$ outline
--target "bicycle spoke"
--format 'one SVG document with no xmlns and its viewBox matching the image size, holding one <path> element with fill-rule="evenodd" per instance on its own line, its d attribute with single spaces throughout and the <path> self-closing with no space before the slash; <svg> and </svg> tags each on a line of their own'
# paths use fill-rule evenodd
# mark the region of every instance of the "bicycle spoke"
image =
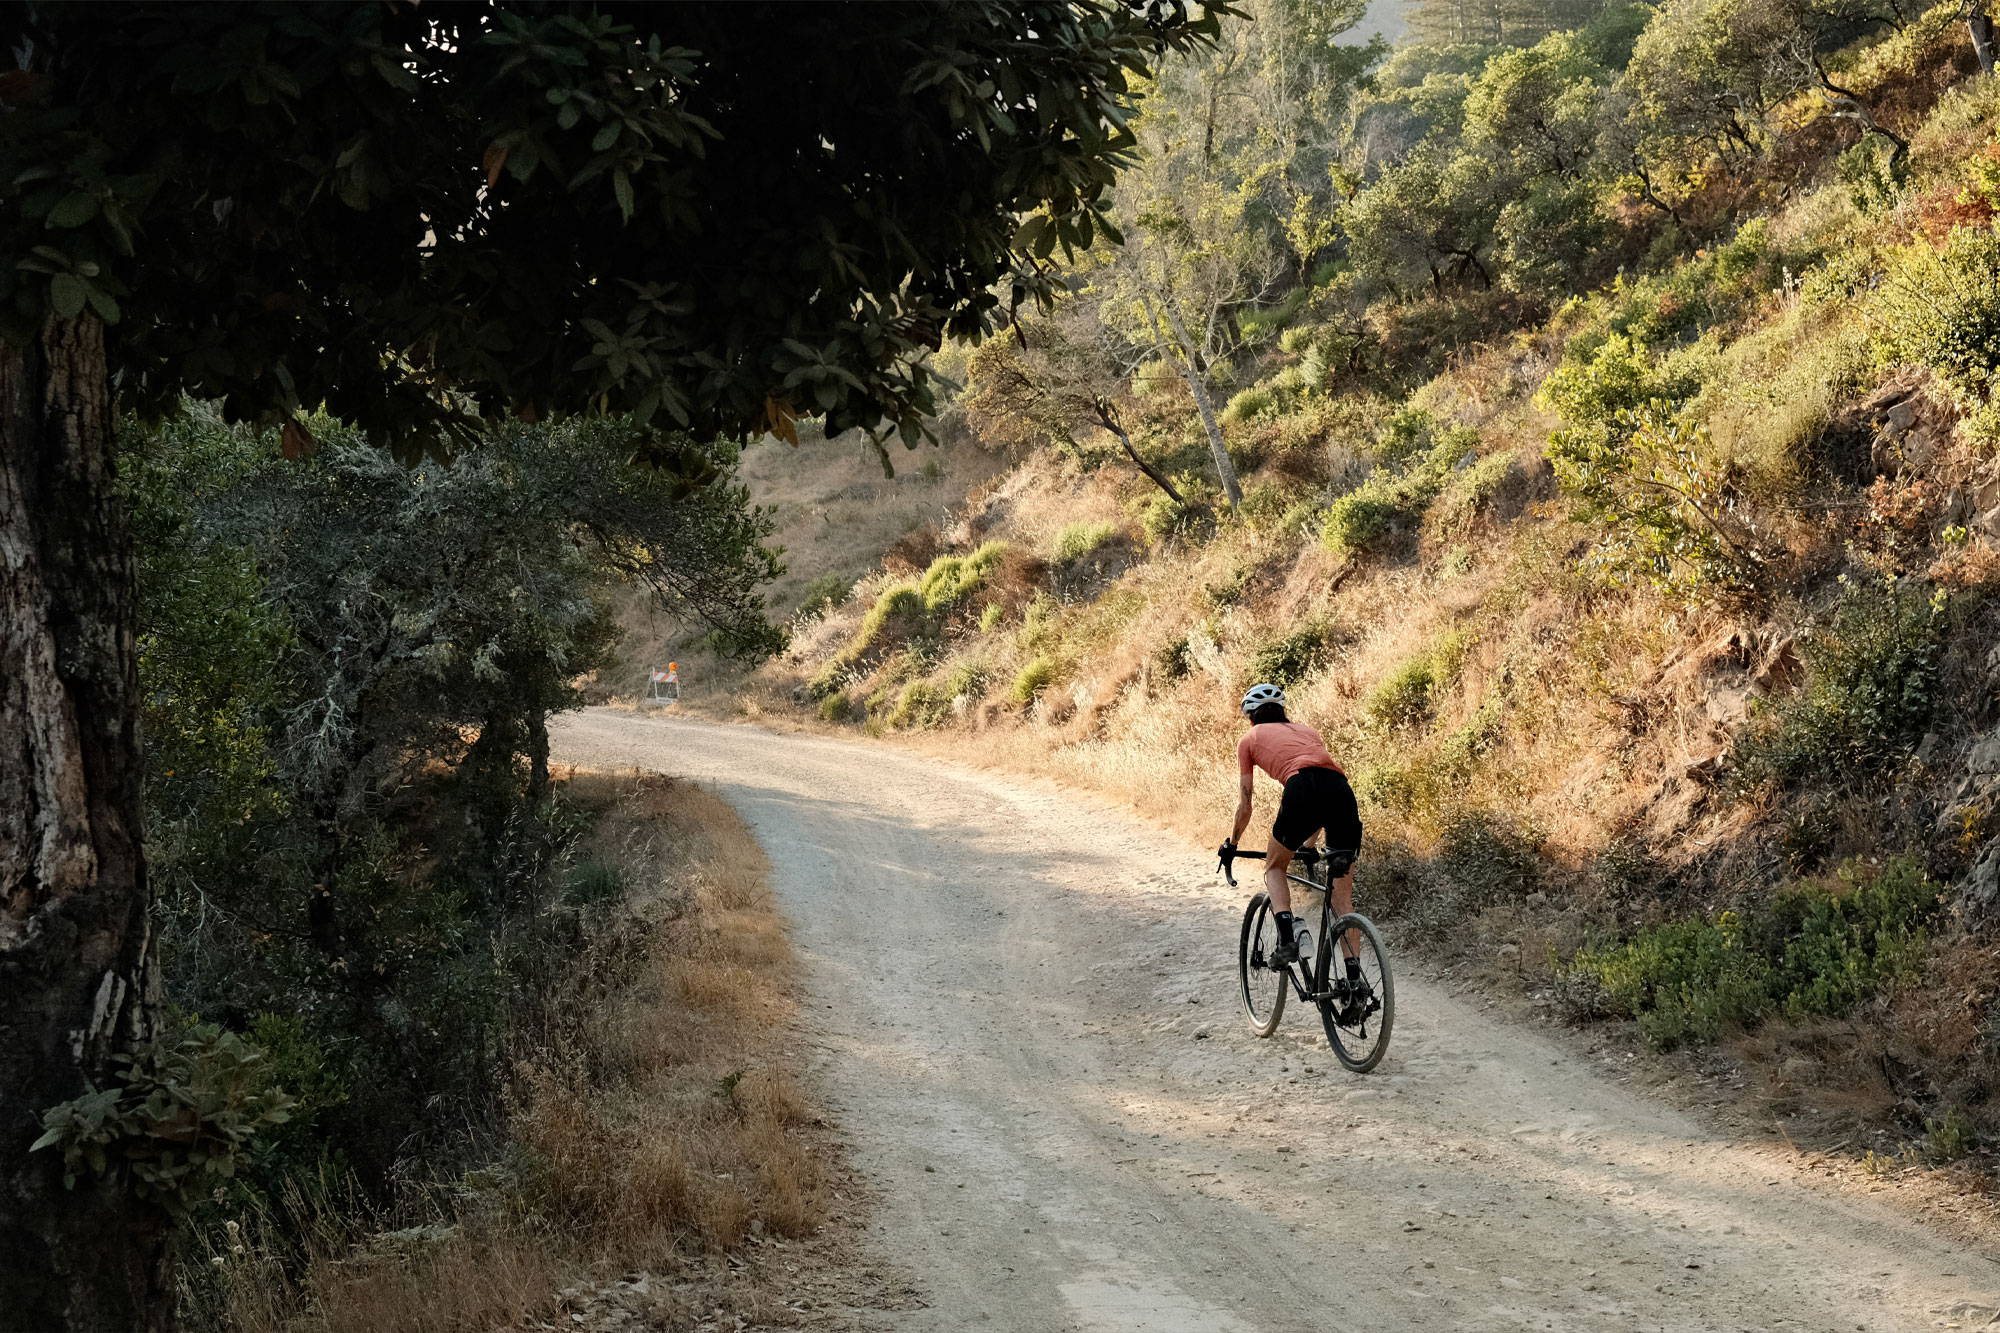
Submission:
<svg viewBox="0 0 2000 1333">
<path fill-rule="evenodd" d="M 1239 970 L 1242 996 L 1249 1025 L 1257 1036 L 1268 1036 L 1275 1030 L 1283 1011 L 1288 987 L 1292 985 L 1292 969 L 1272 970 L 1266 962 L 1277 943 L 1276 923 L 1266 895 L 1260 893 L 1253 897 L 1245 912 L 1239 946 Z"/>
<path fill-rule="evenodd" d="M 1316 998 L 1328 1039 L 1342 1065 L 1362 1073 L 1378 1064 L 1386 1048 L 1393 1019 L 1393 977 L 1378 932 L 1366 918 L 1350 915 L 1338 920 L 1339 937 L 1329 959 L 1330 982 Z M 1347 958 L 1356 958 L 1356 969 L 1348 971 Z"/>
</svg>

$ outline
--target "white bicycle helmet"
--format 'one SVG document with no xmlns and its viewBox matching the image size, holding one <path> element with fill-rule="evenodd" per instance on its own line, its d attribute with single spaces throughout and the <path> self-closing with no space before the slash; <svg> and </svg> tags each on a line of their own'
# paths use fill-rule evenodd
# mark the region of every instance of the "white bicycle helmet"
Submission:
<svg viewBox="0 0 2000 1333">
<path fill-rule="evenodd" d="M 1268 682 L 1255 685 L 1241 699 L 1241 710 L 1247 716 L 1251 715 L 1261 706 L 1274 703 L 1283 706 L 1286 702 L 1283 690 L 1276 685 Z"/>
</svg>

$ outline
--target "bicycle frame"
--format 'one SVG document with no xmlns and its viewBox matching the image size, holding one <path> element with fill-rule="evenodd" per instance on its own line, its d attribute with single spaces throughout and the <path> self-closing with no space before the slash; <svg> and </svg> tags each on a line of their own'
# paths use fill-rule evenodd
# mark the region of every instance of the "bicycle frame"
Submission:
<svg viewBox="0 0 2000 1333">
<path fill-rule="evenodd" d="M 1313 1002 L 1323 998 L 1326 992 L 1309 990 L 1306 983 L 1317 978 L 1323 983 L 1331 968 L 1331 935 L 1327 920 L 1332 917 L 1330 894 L 1330 872 L 1336 857 L 1326 849 L 1309 846 L 1300 848 L 1294 857 L 1294 863 L 1304 865 L 1309 873 L 1303 875 L 1287 872 L 1287 881 L 1330 896 L 1323 905 L 1319 936 L 1315 943 L 1315 956 L 1309 968 L 1302 958 L 1298 964 L 1287 966 L 1284 971 L 1294 993 L 1301 1002 Z M 1238 850 L 1221 858 L 1222 868 L 1229 885 L 1237 887 L 1231 863 L 1235 858 L 1267 860 L 1266 852 Z M 1310 875 L 1316 867 L 1325 878 L 1315 879 Z M 1308 974 L 1301 981 L 1301 972 Z"/>
</svg>

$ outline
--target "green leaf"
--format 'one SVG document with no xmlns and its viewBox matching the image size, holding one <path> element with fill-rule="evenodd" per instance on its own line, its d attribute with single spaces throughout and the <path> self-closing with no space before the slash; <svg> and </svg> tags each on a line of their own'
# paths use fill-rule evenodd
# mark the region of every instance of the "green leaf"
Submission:
<svg viewBox="0 0 2000 1333">
<path fill-rule="evenodd" d="M 602 152 L 610 148 L 618 140 L 622 127 L 619 122 L 613 121 L 602 126 L 592 140 L 592 151 Z"/>
<path fill-rule="evenodd" d="M 115 325 L 121 320 L 122 312 L 116 300 L 107 292 L 97 286 L 90 286 L 87 290 L 87 299 L 91 308 L 106 325 Z"/>
<path fill-rule="evenodd" d="M 58 318 L 65 319 L 75 318 L 84 308 L 91 289 L 84 281 L 70 273 L 57 273 L 51 277 L 50 298 L 53 311 Z"/>
<path fill-rule="evenodd" d="M 47 228 L 63 229 L 76 228 L 84 225 L 97 215 L 100 206 L 98 198 L 94 195 L 78 191 L 64 196 L 48 213 L 45 223 Z"/>
<path fill-rule="evenodd" d="M 624 220 L 629 222 L 635 212 L 635 202 L 633 190 L 629 175 L 622 167 L 613 173 L 614 190 Z"/>
</svg>

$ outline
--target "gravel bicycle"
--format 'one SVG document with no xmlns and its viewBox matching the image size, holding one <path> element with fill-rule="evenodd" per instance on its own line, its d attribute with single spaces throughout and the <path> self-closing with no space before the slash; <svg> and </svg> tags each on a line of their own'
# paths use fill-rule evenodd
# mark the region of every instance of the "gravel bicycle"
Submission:
<svg viewBox="0 0 2000 1333">
<path fill-rule="evenodd" d="M 1388 955 L 1377 928 L 1367 917 L 1351 912 L 1329 922 L 1330 898 L 1328 892 L 1337 861 L 1343 874 L 1353 855 L 1307 846 L 1296 853 L 1293 865 L 1303 867 L 1306 874 L 1288 873 L 1289 882 L 1317 894 L 1317 913 L 1310 916 L 1295 905 L 1295 932 L 1304 932 L 1297 962 L 1274 968 L 1266 961 L 1278 942 L 1276 919 L 1267 894 L 1259 891 L 1250 901 L 1244 913 L 1239 946 L 1241 989 L 1249 1026 L 1258 1037 L 1268 1037 L 1276 1030 L 1290 993 L 1317 1006 L 1330 1045 L 1341 1064 L 1353 1072 L 1366 1072 L 1378 1065 L 1388 1045 L 1394 1014 L 1394 985 Z M 1229 850 L 1222 854 L 1220 868 L 1234 887 L 1232 859 L 1265 859 L 1264 852 Z M 1349 980 L 1343 961 L 1336 972 L 1335 954 L 1359 959 L 1359 977 Z"/>
</svg>

